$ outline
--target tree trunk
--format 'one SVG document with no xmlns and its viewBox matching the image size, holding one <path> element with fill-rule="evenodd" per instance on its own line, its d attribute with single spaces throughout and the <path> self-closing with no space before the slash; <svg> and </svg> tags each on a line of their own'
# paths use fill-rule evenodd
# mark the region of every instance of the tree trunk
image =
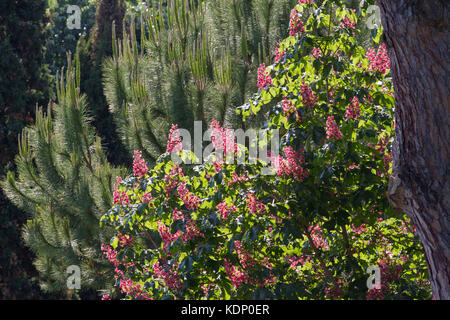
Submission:
<svg viewBox="0 0 450 320">
<path fill-rule="evenodd" d="M 449 112 L 450 108 L 448 84 L 449 50 L 449 32 L 448 17 L 450 4 L 449 0 L 376 0 L 380 8 L 386 46 L 389 51 L 396 101 L 395 117 L 396 123 L 396 136 L 394 144 L 394 166 L 388 194 L 392 206 L 406 213 L 415 225 L 423 246 L 427 261 L 434 299 L 450 299 L 450 228 L 449 215 L 450 189 L 448 176 L 449 164 Z"/>
</svg>

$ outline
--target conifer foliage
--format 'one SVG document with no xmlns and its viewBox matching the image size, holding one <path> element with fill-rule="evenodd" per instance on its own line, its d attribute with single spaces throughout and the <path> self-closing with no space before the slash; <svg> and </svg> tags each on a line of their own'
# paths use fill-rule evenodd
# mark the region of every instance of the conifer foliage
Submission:
<svg viewBox="0 0 450 320">
<path fill-rule="evenodd" d="M 173 0 L 161 2 L 154 1 L 147 11 L 143 11 L 139 20 L 140 33 L 136 32 L 134 21 L 131 22 L 129 31 L 124 30 L 124 36 L 122 41 L 113 40 L 113 57 L 104 63 L 104 90 L 123 142 L 131 153 L 135 150 L 142 150 L 144 157 L 152 163 L 165 149 L 170 124 L 176 124 L 181 128 L 192 130 L 194 120 L 202 121 L 204 130 L 213 118 L 229 125 L 238 123 L 242 125 L 240 118 L 236 116 L 235 107 L 246 103 L 251 94 L 256 91 L 256 71 L 261 63 L 270 64 L 277 42 L 287 35 L 290 9 L 297 1 L 259 0 L 255 1 L 233 0 L 212 0 L 206 1 Z"/>
<path fill-rule="evenodd" d="M 19 139 L 19 152 L 16 157 L 17 173 L 9 172 L 2 186 L 9 199 L 20 208 L 32 215 L 24 227 L 24 238 L 26 243 L 36 254 L 35 264 L 40 274 L 41 287 L 46 291 L 63 293 L 67 291 L 67 268 L 73 264 L 81 268 L 81 295 L 88 294 L 89 290 L 101 287 L 107 277 L 107 267 L 100 253 L 101 239 L 108 239 L 108 230 L 99 230 L 99 217 L 109 208 L 112 201 L 112 181 L 118 172 L 108 164 L 99 139 L 95 134 L 86 110 L 86 97 L 79 92 L 79 63 L 77 58 L 75 66 L 71 66 L 69 57 L 69 65 L 67 71 L 61 73 L 57 85 L 58 104 L 49 105 L 46 115 L 41 107 L 36 110 L 36 122 L 24 130 Z"/>
</svg>

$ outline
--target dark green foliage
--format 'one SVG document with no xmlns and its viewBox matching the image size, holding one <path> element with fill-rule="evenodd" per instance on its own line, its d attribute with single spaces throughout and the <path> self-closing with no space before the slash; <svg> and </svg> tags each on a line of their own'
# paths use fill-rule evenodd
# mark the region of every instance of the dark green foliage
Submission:
<svg viewBox="0 0 450 320">
<path fill-rule="evenodd" d="M 111 115 L 109 114 L 101 83 L 101 64 L 103 58 L 111 55 L 111 24 L 113 20 L 121 22 L 125 13 L 124 1 L 106 1 L 76 0 L 74 1 L 52 1 L 48 13 L 50 20 L 47 30 L 49 38 L 46 44 L 47 49 L 45 58 L 53 74 L 67 65 L 67 52 L 79 52 L 82 70 L 90 70 L 81 74 L 81 91 L 86 94 L 90 112 L 94 118 L 94 124 L 101 137 L 103 138 L 108 151 L 108 157 L 113 163 L 117 164 L 126 162 L 126 153 L 121 150 L 115 130 Z M 67 20 L 71 14 L 67 12 L 69 5 L 77 5 L 81 10 L 81 29 L 68 29 Z"/>
<path fill-rule="evenodd" d="M 14 206 L 4 197 L 3 193 L 0 193 L 0 221 L 1 225 L 0 232 L 0 300 L 7 299 L 34 299 L 44 297 L 36 282 L 31 279 L 38 274 L 32 264 L 32 253 L 22 244 L 20 229 L 25 220 L 25 214 Z"/>
<path fill-rule="evenodd" d="M 44 30 L 46 1 L 42 0 L 33 0 L 19 1 L 5 0 L 0 2 L 0 149 L 0 176 L 4 175 L 7 168 L 13 167 L 10 162 L 17 151 L 17 136 L 25 125 L 32 122 L 34 117 L 34 109 L 37 102 L 46 104 L 49 94 L 49 74 L 43 63 L 43 44 L 45 40 Z M 31 264 L 31 255 L 21 242 L 20 229 L 25 219 L 25 215 L 5 199 L 4 194 L 0 191 L 0 299 L 11 299 L 39 298 L 43 295 L 30 279 L 37 273 Z"/>
<path fill-rule="evenodd" d="M 108 111 L 108 106 L 103 92 L 102 79 L 102 70 L 101 66 L 104 59 L 112 55 L 112 24 L 114 20 L 120 26 L 122 23 L 125 13 L 125 4 L 123 0 L 103 0 L 97 2 L 97 7 L 95 17 L 95 24 L 89 38 L 80 38 L 77 49 L 79 51 L 81 66 L 81 70 L 90 70 L 81 74 L 81 91 L 87 95 L 87 100 L 90 112 L 93 116 L 93 123 L 99 134 L 103 139 L 107 150 L 108 159 L 115 164 L 120 164 L 127 163 L 128 157 L 117 135 L 113 121 L 112 116 Z M 115 29 L 116 33 L 120 39 L 122 27 Z"/>
<path fill-rule="evenodd" d="M 48 73 L 43 66 L 43 44 L 45 40 L 43 32 L 45 1 L 23 1 L 20 5 L 15 1 L 2 1 L 0 5 L 0 50 L 1 54 L 0 59 L 0 145 L 2 149 L 0 163 L 4 166 L 11 158 L 10 154 L 14 154 L 16 149 L 17 135 L 25 124 L 32 121 L 33 113 L 36 103 L 45 101 L 48 96 Z"/>
<path fill-rule="evenodd" d="M 47 11 L 47 15 L 49 20 L 46 30 L 48 34 L 48 39 L 46 43 L 45 62 L 49 65 L 52 75 L 55 75 L 58 70 L 67 65 L 67 52 L 75 53 L 78 40 L 82 37 L 88 37 L 95 22 L 96 1 L 88 0 L 67 0 L 63 1 L 49 1 L 50 6 Z M 67 25 L 67 21 L 71 14 L 66 12 L 70 5 L 77 5 L 81 10 L 81 21 L 80 29 L 69 29 Z"/>
<path fill-rule="evenodd" d="M 110 169 L 99 140 L 94 135 L 95 130 L 91 123 L 95 123 L 101 128 L 111 128 L 101 86 L 101 60 L 111 46 L 111 31 L 107 32 L 103 26 L 111 25 L 113 15 L 103 9 L 108 9 L 109 3 L 99 3 L 95 32 L 92 38 L 94 42 L 84 40 L 92 25 L 86 13 L 92 13 L 92 2 L 80 1 L 72 3 L 82 8 L 82 30 L 67 28 L 66 23 L 68 16 L 66 10 L 69 3 L 58 4 L 54 1 L 48 13 L 51 18 L 47 33 L 54 36 L 48 42 L 47 60 L 53 69 L 66 66 L 68 60 L 62 61 L 61 57 L 71 51 L 78 51 L 77 66 L 92 72 L 85 72 L 82 80 L 78 69 L 76 80 L 74 69 L 66 73 L 66 81 L 57 79 L 58 104 L 51 103 L 46 116 L 39 108 L 36 123 L 23 132 L 20 152 L 16 161 L 18 176 L 10 172 L 4 190 L 16 205 L 32 216 L 27 222 L 23 234 L 26 243 L 36 254 L 35 264 L 39 272 L 39 281 L 47 296 L 92 298 L 97 296 L 96 289 L 103 288 L 108 275 L 102 267 L 103 256 L 100 252 L 100 239 L 104 236 L 98 232 L 98 217 L 111 206 L 111 182 L 117 169 Z M 20 230 L 10 228 L 3 242 L 9 249 L 2 251 L 8 258 L 11 265 L 24 257 L 10 253 L 15 248 L 10 242 L 15 242 L 20 250 L 26 252 L 18 238 Z M 66 268 L 72 264 L 80 266 L 82 271 L 82 289 L 76 292 L 67 291 L 66 281 L 67 277 Z M 15 280 L 10 289 L 5 287 L 5 296 L 10 293 L 17 294 L 22 284 Z M 5 269 L 2 278 L 17 274 L 27 275 L 32 272 L 9 269 Z M 37 101 L 43 106 L 48 103 L 32 96 L 29 110 L 35 110 Z M 11 226 L 11 204 L 3 217 L 8 220 L 2 225 Z M 1 88 L 13 88 L 21 83 L 14 79 Z M 102 133 L 114 142 L 114 129 Z M 26 219 L 25 214 L 18 212 L 12 222 Z M 27 56 L 23 60 L 35 58 L 36 63 L 43 64 L 39 57 Z M 24 118 L 26 113 L 13 114 L 17 118 Z M 87 92 L 90 96 L 80 95 L 81 82 L 83 86 L 81 92 Z M 37 13 L 44 17 L 45 7 Z M 123 4 L 118 18 L 124 14 Z M 23 261 L 31 266 L 30 259 Z M 13 101 L 8 95 L 4 100 Z M 20 90 L 26 92 L 25 84 Z M 34 119 L 28 116 L 29 124 Z M 13 146 L 18 145 L 15 137 Z M 45 39 L 35 38 L 43 43 Z M 16 131 L 22 130 L 23 124 Z M 26 296 L 33 297 L 33 292 Z"/>
<path fill-rule="evenodd" d="M 39 278 L 41 286 L 45 291 L 69 297 L 95 298 L 97 290 L 103 286 L 110 275 L 110 268 L 105 262 L 99 246 L 109 237 L 110 230 L 99 231 L 99 218 L 111 205 L 112 182 L 119 171 L 110 167 L 103 152 L 100 139 L 96 135 L 86 108 L 86 97 L 80 94 L 79 86 L 80 82 L 78 64 L 76 69 L 69 66 L 67 72 L 63 73 L 57 83 L 58 103 L 48 108 L 46 116 L 41 108 L 37 109 L 36 123 L 26 128 L 20 137 L 19 152 L 15 159 L 18 175 L 8 171 L 7 179 L 2 182 L 2 187 L 9 199 L 32 216 L 25 225 L 24 234 L 25 243 L 36 253 L 35 265 L 40 273 Z M 81 267 L 81 290 L 77 292 L 67 291 L 67 268 L 70 264 Z"/>
<path fill-rule="evenodd" d="M 243 127 L 243 123 L 235 112 L 235 107 L 246 103 L 251 94 L 257 90 L 256 71 L 261 63 L 271 64 L 277 41 L 287 35 L 290 10 L 297 1 L 279 1 L 269 0 L 247 1 L 210 0 L 206 1 L 175 1 L 153 1 L 147 11 L 143 11 L 140 17 L 138 33 L 133 18 L 128 32 L 124 32 L 124 41 L 114 41 L 113 58 L 104 62 L 104 88 L 106 97 L 123 143 L 129 151 L 142 150 L 145 158 L 152 162 L 165 150 L 168 132 L 172 123 L 192 131 L 194 120 L 201 121 L 205 131 L 213 118 L 231 126 Z"/>
<path fill-rule="evenodd" d="M 96 13 L 96 22 L 93 30 L 92 49 L 92 54 L 95 58 L 95 62 L 99 65 L 105 56 L 111 56 L 112 54 L 111 38 L 112 34 L 112 22 L 114 21 L 120 25 L 125 15 L 125 5 L 123 0 L 102 0 L 98 1 Z M 120 30 L 119 28 L 116 32 L 121 39 Z"/>
</svg>

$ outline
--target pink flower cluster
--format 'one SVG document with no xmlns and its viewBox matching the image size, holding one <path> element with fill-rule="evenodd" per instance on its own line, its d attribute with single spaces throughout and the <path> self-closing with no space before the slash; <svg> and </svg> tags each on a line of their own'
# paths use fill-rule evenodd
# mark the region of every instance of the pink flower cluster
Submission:
<svg viewBox="0 0 450 320">
<path fill-rule="evenodd" d="M 179 230 L 174 234 L 172 234 L 167 226 L 163 222 L 159 221 L 157 223 L 159 233 L 163 243 L 163 250 L 166 251 L 167 247 L 180 238 L 184 243 L 197 237 L 202 237 L 205 235 L 199 231 L 192 219 L 189 219 L 186 224 L 185 233 Z"/>
<path fill-rule="evenodd" d="M 184 217 L 183 213 L 176 208 L 175 207 L 172 213 L 173 219 L 175 221 L 179 220 L 184 219 Z"/>
<path fill-rule="evenodd" d="M 273 284 L 277 282 L 277 280 L 274 274 L 270 273 L 269 277 L 263 280 L 262 282 L 257 280 L 257 279 L 252 280 L 252 284 L 253 283 L 261 287 L 265 287 L 271 284 Z"/>
<path fill-rule="evenodd" d="M 231 212 L 236 211 L 238 211 L 237 210 L 236 206 L 232 205 L 231 206 L 227 206 L 226 201 L 223 201 L 217 205 L 217 207 L 222 217 L 222 219 L 227 220 Z"/>
<path fill-rule="evenodd" d="M 166 152 L 181 152 L 182 150 L 182 140 L 178 129 L 178 125 L 174 124 L 172 124 L 169 134 Z"/>
<path fill-rule="evenodd" d="M 182 282 L 181 281 L 178 277 L 177 267 L 175 266 L 171 268 L 166 264 L 162 266 L 161 266 L 159 262 L 155 262 L 152 268 L 155 276 L 157 278 L 158 278 L 164 282 L 167 287 L 171 290 L 182 290 L 183 286 Z"/>
<path fill-rule="evenodd" d="M 351 228 L 352 232 L 353 232 L 359 235 L 367 232 L 367 230 L 365 224 L 362 224 L 358 227 L 356 227 L 352 225 Z M 355 236 L 352 236 L 352 238 L 355 238 Z"/>
<path fill-rule="evenodd" d="M 148 169 L 144 159 L 143 160 L 141 151 L 134 150 L 133 165 L 133 173 L 135 177 L 141 177 L 147 174 L 148 173 Z"/>
<path fill-rule="evenodd" d="M 304 81 L 303 82 L 300 86 L 300 93 L 302 97 L 302 101 L 304 106 L 309 106 L 311 109 L 318 101 L 318 100 L 314 93 L 308 84 Z"/>
<path fill-rule="evenodd" d="M 387 54 L 385 42 L 378 49 L 376 53 L 375 52 L 372 48 L 369 48 L 367 53 L 367 57 L 370 61 L 370 65 L 368 71 L 373 70 L 381 72 L 382 74 L 386 73 L 387 70 L 390 69 L 390 60 Z"/>
<path fill-rule="evenodd" d="M 207 298 L 210 290 L 214 287 L 214 283 L 212 281 L 211 283 L 202 285 L 201 287 L 204 293 L 204 297 Z"/>
<path fill-rule="evenodd" d="M 122 235 L 123 234 L 118 234 L 117 236 L 119 241 L 119 245 L 122 246 L 130 245 L 134 243 L 134 241 L 132 237 L 128 234 Z"/>
<path fill-rule="evenodd" d="M 196 196 L 193 194 L 189 192 L 184 183 L 180 182 L 178 185 L 178 194 L 188 210 L 194 210 L 198 207 L 200 199 Z"/>
<path fill-rule="evenodd" d="M 239 261 L 242 267 L 245 269 L 251 268 L 257 264 L 257 261 L 253 258 L 250 255 L 246 250 L 242 248 L 242 243 L 237 240 L 234 243 L 236 253 L 237 251 Z"/>
<path fill-rule="evenodd" d="M 116 204 L 120 204 L 125 206 L 130 204 L 130 200 L 129 200 L 128 196 L 125 191 L 117 191 L 117 189 L 115 189 L 113 195 L 113 203 Z"/>
<path fill-rule="evenodd" d="M 143 292 L 140 284 L 135 284 L 129 277 L 125 276 L 124 272 L 118 268 L 122 264 L 117 259 L 118 252 L 108 245 L 102 244 L 101 249 L 104 253 L 108 259 L 115 267 L 115 276 L 116 280 L 120 278 L 120 282 L 119 287 L 124 294 L 134 297 L 134 298 L 151 300 L 152 299 L 147 293 Z M 134 263 L 125 264 L 125 268 L 130 268 L 134 266 Z M 108 295 L 104 295 L 102 300 L 110 299 Z"/>
<path fill-rule="evenodd" d="M 141 201 L 143 203 L 149 203 L 153 200 L 152 199 L 151 193 L 148 193 L 144 192 L 142 196 Z"/>
<path fill-rule="evenodd" d="M 216 173 L 220 172 L 222 170 L 223 166 L 224 163 L 222 159 L 218 159 L 214 161 L 212 162 L 214 163 L 212 163 L 214 167 Z"/>
<path fill-rule="evenodd" d="M 334 119 L 334 116 L 329 116 L 327 119 L 326 123 L 326 127 L 327 139 L 334 138 L 338 139 L 342 139 L 343 136 L 338 127 Z"/>
<path fill-rule="evenodd" d="M 242 270 L 240 270 L 240 268 L 233 265 L 226 259 L 224 259 L 224 265 L 225 271 L 232 283 L 234 288 L 239 288 L 241 285 L 249 280 L 249 278 L 246 272 Z"/>
<path fill-rule="evenodd" d="M 402 265 L 397 263 L 391 259 L 387 256 L 380 260 L 379 264 L 381 268 L 381 274 L 382 286 L 384 281 L 387 287 L 389 284 L 398 280 L 400 276 L 402 269 Z"/>
<path fill-rule="evenodd" d="M 212 119 L 211 126 L 211 141 L 213 145 L 216 150 L 222 150 L 225 155 L 227 155 L 230 153 L 237 153 L 237 145 L 234 140 L 234 136 L 233 131 L 229 128 L 223 128 L 220 124 L 218 120 Z"/>
<path fill-rule="evenodd" d="M 281 103 L 281 105 L 283 109 L 283 111 L 286 115 L 287 118 L 288 116 L 289 118 L 290 114 L 295 113 L 296 115 L 296 119 L 300 121 L 303 120 L 299 117 L 297 109 L 294 105 L 292 101 L 287 99 L 288 98 L 284 97 Z"/>
<path fill-rule="evenodd" d="M 175 234 L 171 233 L 169 229 L 163 222 L 159 221 L 157 223 L 157 228 L 163 243 L 163 250 L 166 251 L 167 247 L 177 240 L 177 239 L 181 237 L 182 233 L 179 229 Z"/>
<path fill-rule="evenodd" d="M 242 284 L 247 283 L 259 286 L 266 286 L 275 283 L 276 280 L 274 275 L 270 274 L 268 278 L 262 279 L 262 281 L 255 278 L 250 277 L 248 273 L 249 269 L 253 269 L 256 267 L 264 267 L 270 270 L 272 267 L 267 257 L 260 261 L 259 262 L 249 254 L 247 250 L 244 249 L 242 243 L 237 240 L 233 243 L 235 247 L 234 252 L 236 252 L 238 256 L 240 266 L 235 266 L 230 263 L 227 259 L 224 259 L 224 267 L 226 272 L 234 287 L 235 288 L 239 288 Z"/>
<path fill-rule="evenodd" d="M 380 153 L 381 154 L 385 153 L 386 149 L 387 144 L 388 145 L 390 138 L 387 134 L 382 137 L 380 137 L 376 147 L 374 149 Z"/>
<path fill-rule="evenodd" d="M 130 205 L 130 201 L 128 196 L 126 192 L 124 191 L 119 191 L 118 188 L 119 184 L 122 180 L 122 178 L 121 177 L 117 177 L 114 185 L 113 200 L 113 204 L 119 204 L 124 206 L 129 205 Z"/>
<path fill-rule="evenodd" d="M 292 176 L 297 180 L 303 181 L 308 175 L 308 170 L 303 168 L 300 164 L 304 164 L 305 160 L 303 153 L 299 155 L 296 151 L 294 151 L 292 147 L 287 146 L 283 149 L 284 155 L 285 153 L 286 159 L 279 155 L 277 158 L 272 158 L 272 164 L 279 177 L 283 176 L 287 177 Z"/>
<path fill-rule="evenodd" d="M 173 189 L 177 187 L 179 180 L 178 176 L 179 176 L 183 177 L 184 175 L 181 168 L 177 165 L 176 166 L 171 168 L 169 174 L 164 176 L 164 182 L 166 186 L 165 189 L 167 198 L 170 194 Z"/>
<path fill-rule="evenodd" d="M 119 253 L 110 246 L 103 243 L 102 242 L 101 249 L 102 250 L 109 261 L 111 263 L 116 267 L 120 265 L 120 263 L 117 259 L 117 254 Z"/>
<path fill-rule="evenodd" d="M 251 192 L 249 192 L 248 194 L 247 192 L 246 200 L 249 211 L 254 214 L 263 213 L 265 213 L 266 209 L 266 205 L 264 204 L 256 198 L 255 194 Z"/>
<path fill-rule="evenodd" d="M 305 258 L 302 256 L 299 257 L 295 255 L 290 255 L 292 256 L 287 255 L 285 258 L 290 264 L 290 265 L 289 269 L 294 270 L 299 266 L 297 265 L 303 265 L 308 262 L 310 261 L 310 257 L 308 256 Z"/>
<path fill-rule="evenodd" d="M 240 287 L 243 283 L 247 282 L 247 283 L 263 287 L 275 283 L 276 279 L 274 275 L 270 274 L 268 278 L 260 280 L 256 278 L 253 278 L 248 275 L 248 270 L 257 267 L 264 267 L 269 269 L 273 269 L 267 257 L 259 262 L 248 253 L 243 247 L 240 241 L 236 240 L 234 243 L 235 247 L 234 251 L 238 254 L 238 258 L 240 263 L 240 267 L 231 265 L 225 258 L 224 265 L 226 272 L 228 276 L 232 282 L 234 287 L 236 288 Z"/>
<path fill-rule="evenodd" d="M 249 178 L 245 175 L 239 176 L 238 174 L 234 173 L 233 172 L 233 176 L 231 180 L 231 182 L 229 179 L 228 184 L 228 185 L 232 185 L 231 184 L 243 181 L 247 181 L 248 179 Z"/>
<path fill-rule="evenodd" d="M 311 4 L 315 1 L 313 0 L 299 0 L 299 4 L 303 4 L 307 3 Z"/>
<path fill-rule="evenodd" d="M 371 300 L 383 300 L 385 296 L 391 289 L 391 284 L 395 282 L 399 279 L 402 269 L 402 265 L 395 262 L 389 257 L 390 253 L 388 249 L 384 254 L 384 257 L 380 259 L 378 264 L 380 268 L 381 279 L 381 283 L 380 288 L 376 288 L 370 289 L 366 296 L 366 299 Z M 407 259 L 406 257 L 402 257 L 401 261 L 406 261 Z"/>
<path fill-rule="evenodd" d="M 353 119 L 358 118 L 360 115 L 360 108 L 359 101 L 357 97 L 353 97 L 350 104 L 347 108 L 345 115 L 346 118 Z"/>
<path fill-rule="evenodd" d="M 325 240 L 322 236 L 322 230 L 320 226 L 316 224 L 316 225 L 311 226 L 308 228 L 308 232 L 309 231 L 314 244 L 317 248 L 329 249 L 329 247 Z"/>
<path fill-rule="evenodd" d="M 125 294 L 133 297 L 138 299 L 151 300 L 153 299 L 147 294 L 148 293 L 143 292 L 140 284 L 134 284 L 134 283 L 129 277 L 123 276 L 122 277 L 119 286 L 121 290 L 121 292 Z"/>
<path fill-rule="evenodd" d="M 280 51 L 279 44 L 278 42 L 277 45 L 275 55 L 274 61 L 275 63 L 279 63 L 285 56 L 286 52 L 286 50 Z"/>
<path fill-rule="evenodd" d="M 261 64 L 258 69 L 257 82 L 258 90 L 261 90 L 268 86 L 272 85 L 272 79 L 270 76 L 270 71 L 267 69 L 266 68 L 264 64 Z"/>
<path fill-rule="evenodd" d="M 322 53 L 320 48 L 318 48 L 314 47 L 312 50 L 312 56 L 317 59 L 317 58 L 322 57 Z"/>
<path fill-rule="evenodd" d="M 304 32 L 304 28 L 303 23 L 301 20 L 301 16 L 299 12 L 295 9 L 292 9 L 290 15 L 289 32 L 290 36 L 295 36 L 298 32 L 302 33 Z"/>
<path fill-rule="evenodd" d="M 366 299 L 369 300 L 383 300 L 385 295 L 385 294 L 381 288 L 371 288 L 366 295 Z"/>
<path fill-rule="evenodd" d="M 192 219 L 189 219 L 186 224 L 186 228 L 185 232 L 181 235 L 181 238 L 183 242 L 186 242 L 197 237 L 202 237 L 205 235 L 199 231 L 194 222 Z"/>
<path fill-rule="evenodd" d="M 346 17 L 344 17 L 341 23 L 341 26 L 348 27 L 352 29 L 354 29 L 356 25 L 357 24 L 351 21 L 351 20 Z"/>
</svg>

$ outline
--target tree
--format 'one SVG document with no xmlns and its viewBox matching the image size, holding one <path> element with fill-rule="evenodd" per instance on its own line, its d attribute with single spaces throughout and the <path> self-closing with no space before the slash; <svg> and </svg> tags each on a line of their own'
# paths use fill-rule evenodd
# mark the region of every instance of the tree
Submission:
<svg viewBox="0 0 450 320">
<path fill-rule="evenodd" d="M 42 0 L 32 1 L 17 1 L 6 0 L 0 2 L 0 147 L 0 176 L 4 175 L 6 171 L 14 168 L 13 158 L 17 151 L 17 137 L 24 126 L 33 122 L 35 103 L 46 103 L 49 97 L 49 82 L 50 76 L 43 59 L 45 48 L 46 34 L 44 33 L 46 1 Z M 25 213 L 19 210 L 7 200 L 3 192 L 0 193 L 0 299 L 21 299 L 43 297 L 31 278 L 37 274 L 31 263 L 32 253 L 23 246 L 20 236 L 20 230 L 26 218 Z"/>
<path fill-rule="evenodd" d="M 394 102 L 388 59 L 384 44 L 380 43 L 382 29 L 369 41 L 378 48 L 364 50 L 356 40 L 358 30 L 354 28 L 357 18 L 364 17 L 365 9 L 355 13 L 342 6 L 340 1 L 302 1 L 292 10 L 288 36 L 277 46 L 275 63 L 258 69 L 259 89 L 251 98 L 249 103 L 239 108 L 246 120 L 251 114 L 267 114 L 265 126 L 261 131 L 269 137 L 280 134 L 281 142 L 269 151 L 259 151 L 259 159 L 252 163 L 248 157 L 250 144 L 229 140 L 233 129 L 223 127 L 214 119 L 211 124 L 214 153 L 201 164 L 176 163 L 171 156 L 193 157 L 191 150 L 180 151 L 180 140 L 176 126 L 171 127 L 166 154 L 160 156 L 152 169 L 148 168 L 140 152 L 135 152 L 132 176 L 117 179 L 114 192 L 114 205 L 102 219 L 102 224 L 114 226 L 116 235 L 102 247 L 107 257 L 116 268 L 116 285 L 127 299 L 381 299 L 430 298 L 426 277 L 426 264 L 420 243 L 405 214 L 398 214 L 390 208 L 386 195 L 391 167 L 390 155 L 393 130 L 393 114 Z M 368 290 L 366 269 L 370 266 L 379 266 L 381 275 L 380 287 Z M 266 173 L 269 158 L 273 175 Z M 235 162 L 240 156 L 245 155 L 245 162 Z"/>
<path fill-rule="evenodd" d="M 98 290 L 104 287 L 112 273 L 112 269 L 101 256 L 100 246 L 104 239 L 110 239 L 111 229 L 99 230 L 99 219 L 112 204 L 112 181 L 121 171 L 110 166 L 103 151 L 100 139 L 96 136 L 86 105 L 86 97 L 80 93 L 79 58 L 75 59 L 75 67 L 71 67 L 71 59 L 69 55 L 67 71 L 58 76 L 57 87 L 58 104 L 49 104 L 46 115 L 41 107 L 37 109 L 35 123 L 24 129 L 19 139 L 19 152 L 15 160 L 17 167 L 17 175 L 10 170 L 2 184 L 2 188 L 8 198 L 16 205 L 31 215 L 24 228 L 23 236 L 26 243 L 36 255 L 34 263 L 39 272 L 39 280 L 42 290 L 67 297 L 95 298 Z M 72 264 L 81 268 L 81 290 L 70 291 L 67 285 L 67 270 Z"/>
<path fill-rule="evenodd" d="M 67 267 L 73 264 L 80 266 L 83 273 L 81 286 L 82 290 L 68 295 L 90 297 L 96 296 L 93 290 L 106 287 L 105 282 L 108 276 L 112 276 L 112 266 L 104 264 L 103 257 L 100 252 L 100 243 L 109 241 L 108 230 L 98 231 L 98 220 L 112 205 L 111 190 L 114 178 L 121 169 L 112 167 L 105 157 L 100 141 L 94 130 L 92 115 L 101 115 L 94 110 L 90 113 L 86 95 L 82 94 L 82 85 L 88 84 L 80 75 L 81 58 L 79 54 L 90 52 L 80 45 L 77 51 L 76 72 L 69 66 L 64 78 L 58 80 L 57 88 L 58 104 L 51 103 L 46 114 L 39 108 L 36 123 L 25 130 L 21 137 L 19 153 L 16 158 L 17 173 L 9 172 L 6 180 L 2 182 L 3 189 L 10 200 L 31 215 L 23 233 L 26 243 L 36 254 L 35 264 L 40 272 L 40 281 L 42 288 L 49 292 L 66 294 Z M 113 24 L 108 9 L 104 4 L 97 17 L 105 28 Z M 108 42 L 114 38 L 106 37 L 104 43 L 97 42 L 94 53 L 99 53 L 103 47 L 107 52 Z M 127 52 L 131 36 L 117 52 Z M 117 40 L 118 31 L 114 27 L 111 32 Z M 145 121 L 137 132 L 146 130 Z M 124 61 L 120 61 L 121 68 L 128 68 Z M 95 32 L 99 35 L 95 39 L 101 40 L 101 32 Z M 140 81 L 146 80 L 141 76 Z M 95 30 L 102 29 L 96 26 Z M 176 10 L 171 10 L 174 15 Z M 101 57 L 96 62 L 100 63 Z"/>
<path fill-rule="evenodd" d="M 408 214 L 416 227 L 424 248 L 428 264 L 434 299 L 450 299 L 450 225 L 449 221 L 450 203 L 449 160 L 449 143 L 450 139 L 449 122 L 450 102 L 448 96 L 449 26 L 448 16 L 450 5 L 448 1 L 440 0 L 378 0 L 385 32 L 385 38 L 392 64 L 391 69 L 395 91 L 396 103 L 395 117 L 396 125 L 396 135 L 394 153 L 394 168 L 389 191 L 389 196 L 392 206 Z"/>
<path fill-rule="evenodd" d="M 255 71 L 261 63 L 271 63 L 277 42 L 287 35 L 290 9 L 296 1 L 259 0 L 255 1 L 239 0 L 234 1 L 222 0 L 195 1 L 173 0 L 171 1 L 153 1 L 147 12 L 142 12 L 140 22 L 140 33 L 136 32 L 134 18 L 130 25 L 130 30 L 124 33 L 123 41 L 114 41 L 113 57 L 104 63 L 104 91 L 122 141 L 130 153 L 139 148 L 147 160 L 153 162 L 164 152 L 167 133 L 172 123 L 176 123 L 181 127 L 192 131 L 194 120 L 202 121 L 204 129 L 212 118 L 231 124 L 241 121 L 235 114 L 235 107 L 244 104 L 256 88 Z"/>
</svg>

